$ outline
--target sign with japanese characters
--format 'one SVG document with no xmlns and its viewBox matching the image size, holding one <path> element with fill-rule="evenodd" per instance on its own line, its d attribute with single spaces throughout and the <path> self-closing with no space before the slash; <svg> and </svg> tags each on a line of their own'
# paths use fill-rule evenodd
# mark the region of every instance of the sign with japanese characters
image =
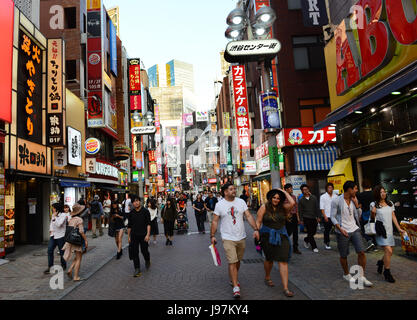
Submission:
<svg viewBox="0 0 417 320">
<path fill-rule="evenodd" d="M 13 46 L 14 4 L 12 0 L 2 0 L 0 3 L 1 16 L 0 23 L 0 42 L 2 46 L 2 50 L 0 50 L 0 66 L 2 82 L 0 88 L 0 101 L 2 102 L 2 106 L 0 109 L 0 119 L 9 123 L 12 121 L 12 113 L 11 109 L 12 101 L 12 68 Z"/>
<path fill-rule="evenodd" d="M 247 175 L 252 175 L 256 174 L 257 168 L 256 161 L 245 161 L 244 164 L 244 174 Z"/>
<path fill-rule="evenodd" d="M 224 136 L 231 136 L 230 118 L 230 113 L 228 112 L 223 112 L 223 116 L 224 132 L 223 130 Z"/>
<path fill-rule="evenodd" d="M 272 60 L 278 53 L 281 49 L 281 44 L 278 40 L 274 39 L 267 39 L 265 40 L 256 40 L 234 41 L 229 42 L 226 47 L 225 56 L 225 60 L 230 63 L 240 63 L 263 60 Z"/>
<path fill-rule="evenodd" d="M 330 22 L 327 15 L 327 11 L 326 4 L 325 0 L 301 0 L 303 14 L 304 26 L 309 27 L 325 26 Z"/>
<path fill-rule="evenodd" d="M 129 83 L 128 87 L 129 89 L 128 95 L 129 93 L 129 106 L 131 111 L 139 110 L 139 113 L 142 109 L 141 89 L 140 68 L 140 59 L 128 59 L 128 79 Z"/>
<path fill-rule="evenodd" d="M 239 145 L 240 149 L 251 149 L 251 143 L 249 117 L 249 113 L 247 97 L 247 91 L 246 82 L 245 69 L 244 65 L 238 65 L 232 67 L 233 85 L 233 93 L 235 106 L 236 120 L 236 126 L 238 133 L 238 137 Z"/>
<path fill-rule="evenodd" d="M 52 114 L 47 114 L 47 142 L 49 146 L 62 146 L 65 144 L 64 141 L 64 132 L 63 115 L 62 113 L 50 113 Z"/>
<path fill-rule="evenodd" d="M 149 171 L 151 175 L 157 175 L 158 173 L 157 163 L 155 162 L 149 162 Z"/>
<path fill-rule="evenodd" d="M 43 129 L 42 108 L 43 89 L 42 82 L 42 62 L 43 57 L 42 50 L 34 40 L 20 29 L 19 35 L 18 60 L 17 118 L 17 126 L 18 136 L 24 139 L 35 143 L 42 144 Z"/>
<path fill-rule="evenodd" d="M 17 170 L 38 173 L 47 174 L 47 147 L 19 138 L 18 141 Z"/>
<path fill-rule="evenodd" d="M 82 166 L 82 139 L 81 132 L 77 130 L 70 127 L 68 127 L 68 161 L 69 165 Z"/>
<path fill-rule="evenodd" d="M 89 173 L 95 174 L 96 172 L 96 159 L 94 158 L 87 158 L 86 161 L 86 172 Z"/>
<path fill-rule="evenodd" d="M 54 158 L 54 167 L 63 167 L 67 166 L 67 151 L 64 147 L 64 149 L 55 149 L 53 150 Z"/>
<path fill-rule="evenodd" d="M 312 145 L 323 144 L 327 142 L 336 143 L 336 127 L 331 126 L 318 130 L 314 131 L 313 127 L 293 128 L 286 128 L 282 130 L 281 137 L 277 137 L 277 143 L 280 148 L 291 146 Z"/>
</svg>

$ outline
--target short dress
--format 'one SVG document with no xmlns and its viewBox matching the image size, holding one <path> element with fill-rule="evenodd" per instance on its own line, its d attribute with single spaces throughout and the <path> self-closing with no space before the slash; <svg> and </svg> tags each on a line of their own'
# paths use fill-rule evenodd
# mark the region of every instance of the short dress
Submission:
<svg viewBox="0 0 417 320">
<path fill-rule="evenodd" d="M 121 230 L 124 230 L 125 228 L 124 220 L 120 218 L 113 216 L 116 215 L 123 216 L 122 212 L 119 210 L 112 210 L 110 214 L 111 214 L 112 221 L 114 228 L 115 231 L 117 232 Z"/>
<path fill-rule="evenodd" d="M 149 213 L 150 211 L 151 217 L 154 216 L 153 220 L 151 220 L 151 231 L 150 235 L 159 235 L 159 231 L 157 219 L 157 210 L 159 209 L 154 209 L 148 208 Z"/>
<path fill-rule="evenodd" d="M 62 249 L 62 250 L 66 250 L 63 257 L 66 261 L 70 261 L 73 252 L 77 251 L 82 252 L 82 246 L 79 246 L 71 244 L 67 242 L 66 241 Z M 84 233 L 83 223 L 83 219 L 79 217 L 76 216 L 71 218 L 68 223 L 68 226 L 70 226 L 78 228 L 80 233 Z"/>
<path fill-rule="evenodd" d="M 393 230 L 392 213 L 395 212 L 395 208 L 393 204 L 392 206 L 387 206 L 379 208 L 376 209 L 376 220 L 382 222 L 384 226 L 386 231 L 387 236 L 386 240 L 384 237 L 376 235 L 376 241 L 379 246 L 390 246 L 394 247 L 395 246 L 395 242 L 393 234 Z M 373 208 L 374 206 L 375 208 L 375 204 L 373 201 L 370 206 L 371 212 Z"/>
<path fill-rule="evenodd" d="M 289 240 L 285 235 L 281 235 L 281 245 L 273 245 L 269 243 L 269 233 L 261 233 L 260 236 L 262 249 L 265 255 L 266 260 L 269 261 L 288 262 L 290 255 L 290 244 Z M 269 215 L 265 212 L 262 222 L 264 226 L 274 229 L 281 230 L 286 224 L 286 217 L 284 213 L 280 213 L 276 212 L 273 216 Z"/>
</svg>

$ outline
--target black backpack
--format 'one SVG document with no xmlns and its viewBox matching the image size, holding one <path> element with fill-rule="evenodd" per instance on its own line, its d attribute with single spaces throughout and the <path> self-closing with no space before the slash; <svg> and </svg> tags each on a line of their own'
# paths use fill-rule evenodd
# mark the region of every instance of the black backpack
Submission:
<svg viewBox="0 0 417 320">
<path fill-rule="evenodd" d="M 91 215 L 99 215 L 100 213 L 100 209 L 99 202 L 97 201 L 93 201 L 91 204 L 91 210 L 90 208 Z"/>
</svg>

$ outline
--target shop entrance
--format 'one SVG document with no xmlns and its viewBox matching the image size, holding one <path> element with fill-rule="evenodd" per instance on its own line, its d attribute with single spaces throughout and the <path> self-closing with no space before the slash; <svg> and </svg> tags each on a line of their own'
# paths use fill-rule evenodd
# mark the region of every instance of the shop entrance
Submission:
<svg viewBox="0 0 417 320">
<path fill-rule="evenodd" d="M 42 210 L 43 206 L 42 199 L 42 180 L 38 178 L 20 178 L 16 181 L 15 216 L 15 241 L 16 245 L 23 244 L 34 244 L 32 245 L 42 244 L 43 240 L 43 215 Z"/>
</svg>

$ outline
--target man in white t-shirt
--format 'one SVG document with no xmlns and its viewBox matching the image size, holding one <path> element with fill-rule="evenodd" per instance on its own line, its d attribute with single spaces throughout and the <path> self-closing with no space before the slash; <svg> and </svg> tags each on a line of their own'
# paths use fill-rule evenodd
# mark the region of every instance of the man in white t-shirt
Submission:
<svg viewBox="0 0 417 320">
<path fill-rule="evenodd" d="M 333 224 L 331 220 L 331 205 L 332 201 L 336 196 L 333 195 L 334 186 L 333 183 L 327 183 L 326 186 L 326 191 L 320 198 L 320 209 L 323 216 L 324 232 L 324 241 L 325 247 L 327 250 L 331 250 L 330 243 L 330 232 L 333 226 Z"/>
<path fill-rule="evenodd" d="M 102 227 L 104 227 L 108 228 L 109 218 L 110 218 L 111 204 L 111 197 L 109 193 L 106 197 L 105 195 L 105 199 L 103 202 L 103 210 L 104 214 L 102 217 Z"/>
<path fill-rule="evenodd" d="M 246 235 L 244 221 L 244 217 L 245 215 L 249 223 L 255 231 L 253 236 L 259 241 L 259 231 L 256 226 L 256 222 L 249 211 L 246 203 L 241 199 L 236 197 L 236 189 L 234 185 L 230 183 L 227 183 L 221 188 L 223 199 L 216 204 L 211 227 L 211 242 L 214 246 L 217 242 L 215 236 L 219 219 L 220 219 L 220 231 L 224 248 L 229 265 L 229 274 L 233 288 L 233 294 L 234 298 L 240 298 L 240 286 L 238 282 L 238 273 L 240 266 L 240 262 L 243 258 L 245 249 Z"/>
</svg>

